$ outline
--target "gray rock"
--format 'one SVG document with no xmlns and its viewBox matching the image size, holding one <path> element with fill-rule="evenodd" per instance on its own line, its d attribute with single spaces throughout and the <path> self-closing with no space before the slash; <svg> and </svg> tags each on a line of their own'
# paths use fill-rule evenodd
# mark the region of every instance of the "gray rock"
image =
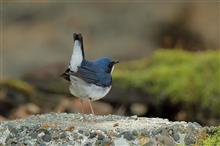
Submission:
<svg viewBox="0 0 220 146">
<path fill-rule="evenodd" d="M 191 145 L 196 143 L 196 137 L 195 136 L 191 134 L 187 134 L 184 139 L 186 145 Z"/>
<path fill-rule="evenodd" d="M 0 122 L 0 145 L 40 145 L 44 146 L 51 145 L 83 145 L 87 146 L 94 145 L 112 145 L 119 144 L 143 145 L 168 144 L 172 145 L 179 144 L 181 145 L 188 144 L 186 145 L 195 144 L 197 136 L 202 127 L 198 123 L 176 122 L 171 122 L 166 119 L 154 118 L 148 118 L 130 117 L 111 115 L 102 116 L 84 115 L 87 121 L 83 121 L 82 114 L 71 114 L 61 113 L 59 114 L 50 114 L 31 116 L 25 119 L 16 120 L 12 121 L 8 121 Z M 113 126 L 117 123 L 117 126 Z"/>
</svg>

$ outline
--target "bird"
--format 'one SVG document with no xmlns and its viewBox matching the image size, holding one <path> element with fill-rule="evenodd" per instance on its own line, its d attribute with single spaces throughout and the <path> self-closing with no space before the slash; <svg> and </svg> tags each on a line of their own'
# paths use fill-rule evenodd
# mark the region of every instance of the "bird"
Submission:
<svg viewBox="0 0 220 146">
<path fill-rule="evenodd" d="M 107 95 L 109 92 L 112 86 L 112 74 L 114 69 L 114 65 L 120 62 L 118 61 L 114 61 L 111 59 L 107 57 L 100 58 L 94 61 L 92 61 L 86 60 L 84 50 L 83 38 L 81 33 L 73 33 L 73 50 L 68 68 L 65 71 L 61 76 L 65 79 L 70 82 L 69 86 L 69 90 L 72 95 L 76 97 L 80 98 L 80 100 L 82 108 L 82 112 L 84 115 L 83 102 L 86 99 L 89 103 L 90 109 L 93 115 L 95 115 L 93 108 L 91 104 L 91 101 L 95 101 L 100 99 Z"/>
</svg>

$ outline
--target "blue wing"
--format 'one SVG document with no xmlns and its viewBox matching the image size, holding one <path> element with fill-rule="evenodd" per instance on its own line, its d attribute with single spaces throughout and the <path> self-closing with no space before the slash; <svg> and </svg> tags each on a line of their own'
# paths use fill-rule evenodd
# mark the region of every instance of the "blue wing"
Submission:
<svg viewBox="0 0 220 146">
<path fill-rule="evenodd" d="M 76 73 L 72 72 L 71 73 L 71 74 L 76 76 L 89 83 L 95 84 L 99 86 L 103 86 L 106 87 L 111 85 L 112 83 L 112 79 L 111 74 L 105 72 L 105 70 L 96 64 L 92 63 L 94 62 L 88 62 L 90 61 L 83 60 L 83 61 L 80 67 L 78 67 L 78 71 Z"/>
</svg>

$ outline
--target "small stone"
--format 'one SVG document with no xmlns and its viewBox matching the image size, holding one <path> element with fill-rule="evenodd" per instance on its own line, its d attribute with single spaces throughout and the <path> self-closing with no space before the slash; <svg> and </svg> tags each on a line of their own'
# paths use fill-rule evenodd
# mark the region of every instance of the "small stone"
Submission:
<svg viewBox="0 0 220 146">
<path fill-rule="evenodd" d="M 32 134 L 31 132 L 29 136 L 31 136 L 31 138 L 36 139 L 38 135 L 36 132 L 32 132 Z"/>
<path fill-rule="evenodd" d="M 115 127 L 119 126 L 119 123 L 115 123 L 114 122 L 113 127 Z"/>
<path fill-rule="evenodd" d="M 18 130 L 15 128 L 11 128 L 10 130 L 11 134 L 17 135 L 18 134 Z"/>
<path fill-rule="evenodd" d="M 80 129 L 80 130 L 77 131 L 81 134 L 83 134 L 84 131 Z"/>
<path fill-rule="evenodd" d="M 45 134 L 43 137 L 42 135 L 42 140 L 46 142 L 50 142 L 52 138 L 51 139 L 51 135 L 52 134 L 49 133 Z"/>
<path fill-rule="evenodd" d="M 174 133 L 173 129 L 169 129 L 168 132 L 171 137 Z"/>
<path fill-rule="evenodd" d="M 122 133 L 119 135 L 123 135 L 125 139 L 126 139 L 130 141 L 130 140 L 134 140 L 135 139 L 133 135 L 128 131 Z"/>
<path fill-rule="evenodd" d="M 138 134 L 137 130 L 133 130 L 132 133 L 132 135 L 137 136 L 138 136 Z"/>
<path fill-rule="evenodd" d="M 77 138 L 82 139 L 83 139 L 83 135 L 82 137 L 81 135 Z"/>
<path fill-rule="evenodd" d="M 144 129 L 145 130 L 141 129 L 143 130 L 140 130 L 141 135 L 144 136 L 151 136 L 151 132 Z"/>
<path fill-rule="evenodd" d="M 196 138 L 193 136 L 195 135 L 189 134 L 185 136 L 184 141 L 186 145 L 189 145 L 197 143 L 196 142 Z"/>
<path fill-rule="evenodd" d="M 57 140 L 55 139 L 59 139 L 60 134 L 59 130 L 55 129 L 51 132 L 51 134 L 53 138 L 51 139 Z"/>
<path fill-rule="evenodd" d="M 94 132 L 90 133 L 89 139 L 90 138 L 91 139 L 95 137 L 96 137 L 97 134 Z"/>
<path fill-rule="evenodd" d="M 95 145 L 102 146 L 104 146 L 104 144 L 102 140 L 96 140 Z"/>
<path fill-rule="evenodd" d="M 160 134 L 162 131 L 162 129 L 158 128 L 160 129 L 155 129 L 157 130 L 152 131 L 152 135 L 154 136 Z"/>
<path fill-rule="evenodd" d="M 179 142 L 180 138 L 179 134 L 175 133 L 172 135 L 172 136 L 175 141 L 178 142 Z"/>
<path fill-rule="evenodd" d="M 38 137 L 41 137 L 45 135 L 45 134 L 46 133 L 42 132 L 38 134 Z"/>
<path fill-rule="evenodd" d="M 88 131 L 85 131 L 84 135 L 88 137 L 90 135 Z"/>
<path fill-rule="evenodd" d="M 64 139 L 66 136 L 65 132 L 64 134 L 63 132 L 60 136 L 60 139 Z"/>
<path fill-rule="evenodd" d="M 77 133 L 73 133 L 73 137 L 75 140 L 79 138 L 79 134 Z M 66 136 L 68 135 L 66 134 L 65 134 Z"/>
<path fill-rule="evenodd" d="M 102 140 L 106 137 L 105 136 L 100 134 L 99 136 L 98 134 L 98 140 Z"/>
</svg>

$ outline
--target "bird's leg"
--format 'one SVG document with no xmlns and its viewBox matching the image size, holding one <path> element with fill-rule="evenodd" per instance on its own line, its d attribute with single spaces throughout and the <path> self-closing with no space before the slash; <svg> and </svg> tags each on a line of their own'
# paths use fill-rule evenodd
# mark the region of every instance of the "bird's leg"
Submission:
<svg viewBox="0 0 220 146">
<path fill-rule="evenodd" d="M 92 107 L 91 100 L 89 100 L 90 109 L 91 109 L 93 117 L 94 117 L 94 122 L 96 122 L 95 114 L 93 108 Z"/>
<path fill-rule="evenodd" d="M 84 111 L 83 101 L 84 100 L 80 99 L 81 106 L 82 106 L 81 110 L 83 117 L 83 122 L 85 120 Z"/>
<path fill-rule="evenodd" d="M 90 109 L 91 109 L 93 115 L 95 115 L 94 111 L 91 104 L 91 100 L 89 100 Z"/>
</svg>

